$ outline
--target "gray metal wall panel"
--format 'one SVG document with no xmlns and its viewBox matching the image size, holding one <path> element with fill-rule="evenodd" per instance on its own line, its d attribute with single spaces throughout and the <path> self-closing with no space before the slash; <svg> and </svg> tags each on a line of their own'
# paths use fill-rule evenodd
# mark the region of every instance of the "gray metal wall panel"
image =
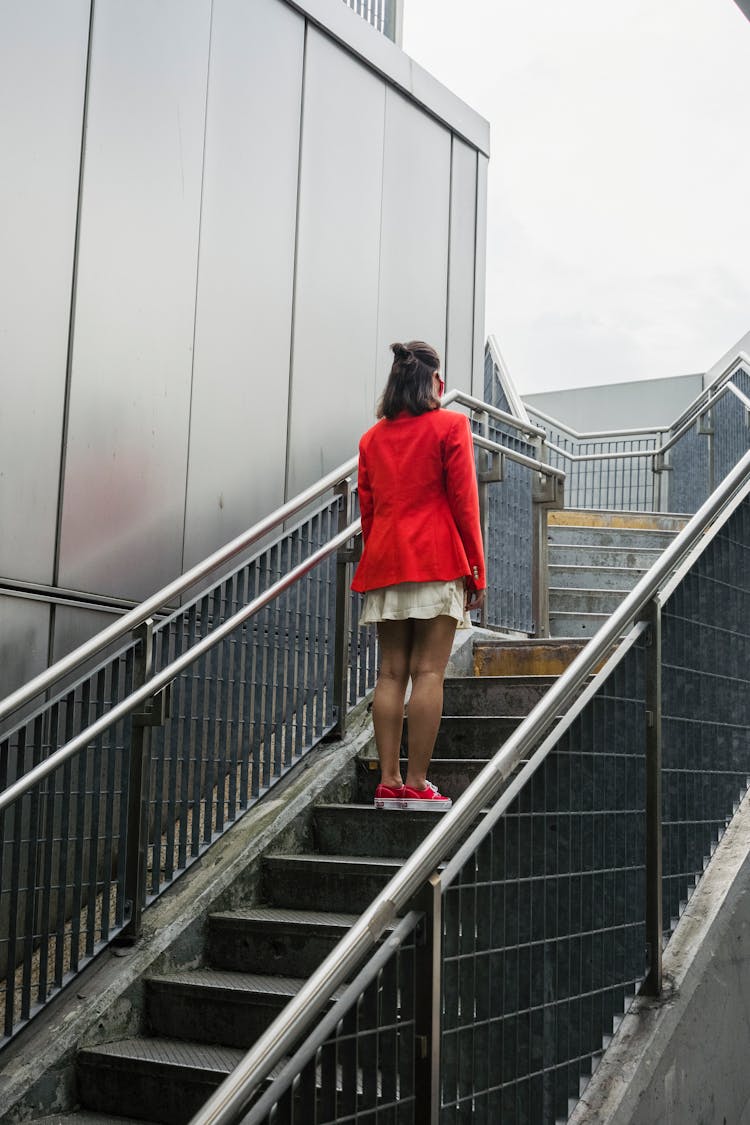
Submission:
<svg viewBox="0 0 750 1125">
<path fill-rule="evenodd" d="M 34 676 L 47 667 L 49 622 L 50 611 L 49 606 L 41 602 L 16 597 L 0 596 L 0 699 L 4 698 Z"/>
<path fill-rule="evenodd" d="M 192 565 L 282 503 L 284 490 L 301 91 L 305 21 L 277 0 L 215 0 L 212 30 L 188 480 L 184 567 Z"/>
<path fill-rule="evenodd" d="M 378 381 L 381 387 L 388 368 L 389 344 L 395 340 L 424 339 L 445 355 L 451 136 L 448 131 L 432 120 L 390 87 L 386 95 L 386 117 L 381 234 L 381 261 L 378 327 L 378 361 L 382 374 Z"/>
<path fill-rule="evenodd" d="M 378 271 L 385 90 L 382 82 L 316 30 L 309 29 L 307 46 L 297 261 L 288 491 L 290 496 L 351 455 L 361 431 L 373 422 L 377 383 L 382 382 L 386 356 L 375 354 L 375 325 L 378 295 Z"/>
<path fill-rule="evenodd" d="M 481 398 L 484 381 L 485 314 L 486 280 L 487 211 L 488 159 L 481 153 L 477 153 L 476 243 L 475 249 L 474 321 L 473 393 Z"/>
<path fill-rule="evenodd" d="M 475 278 L 476 186 L 477 153 L 455 137 L 452 149 L 449 277 L 448 290 L 448 339 L 445 361 L 446 382 L 449 388 L 458 388 L 471 392 L 473 383 L 474 292 Z"/>
<path fill-rule="evenodd" d="M 127 4 L 100 4 L 95 8 L 79 257 L 76 325 L 73 358 L 59 576 L 62 585 L 139 599 L 179 572 L 182 552 L 190 387 L 209 34 L 210 0 L 132 0 Z"/>
<path fill-rule="evenodd" d="M 54 634 L 52 657 L 53 663 L 109 626 L 117 617 L 103 611 L 57 605 L 55 609 Z"/>
<path fill-rule="evenodd" d="M 0 150 L 3 168 L 0 177 L 0 268 L 0 317 L 0 383 L 3 399 L 0 420 L 0 575 L 50 583 L 53 577 L 68 338 L 89 19 L 89 0 L 73 0 L 61 6 L 58 0 L 29 0 L 0 4 Z"/>
</svg>

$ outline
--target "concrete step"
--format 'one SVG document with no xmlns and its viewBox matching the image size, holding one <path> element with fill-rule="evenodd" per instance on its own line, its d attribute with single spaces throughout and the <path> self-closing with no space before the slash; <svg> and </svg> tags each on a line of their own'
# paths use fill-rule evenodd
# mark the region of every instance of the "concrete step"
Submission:
<svg viewBox="0 0 750 1125">
<path fill-rule="evenodd" d="M 241 1059 L 245 1052 L 235 1048 L 211 1046 L 180 1040 L 141 1038 L 120 1041 L 78 1051 L 77 1078 L 80 1099 L 90 1111 L 107 1114 L 127 1113 L 131 1117 L 147 1121 L 152 1119 L 158 1106 L 158 1120 L 166 1125 L 181 1125 L 190 1120 Z"/>
<path fill-rule="evenodd" d="M 482 678 L 475 676 L 445 678 L 443 717 L 462 716 L 524 716 L 537 704 L 555 681 L 556 675 L 499 674 L 494 676 L 482 672 Z M 475 665 L 478 651 L 487 654 L 498 650 L 491 644 L 474 647 Z"/>
<path fill-rule="evenodd" d="M 264 856 L 262 868 L 262 883 L 264 896 L 269 905 L 301 910 L 350 911 L 362 912 L 400 868 L 403 861 L 389 857 L 367 856 L 284 855 L 286 854 Z M 383 817 L 399 815 L 391 811 L 382 811 Z"/>
<path fill-rule="evenodd" d="M 591 638 L 609 618 L 610 613 L 581 613 L 550 611 L 549 620 L 550 635 L 554 638 L 563 638 L 568 639 L 580 637 Z"/>
<path fill-rule="evenodd" d="M 438 788 L 440 792 L 454 800 L 463 793 L 486 764 L 486 760 L 466 758 L 447 758 L 435 756 L 430 764 L 429 778 Z M 379 781 L 380 775 L 377 768 L 359 771 L 357 781 L 356 804 L 373 804 L 375 787 Z M 402 768 L 403 772 L 406 760 L 404 756 Z"/>
<path fill-rule="evenodd" d="M 551 588 L 568 588 L 606 590 L 630 590 L 646 572 L 646 569 L 631 567 L 620 567 L 577 565 L 549 565 L 549 584 Z"/>
<path fill-rule="evenodd" d="M 392 858 L 407 858 L 418 846 L 445 814 L 437 811 L 405 810 L 380 810 L 371 805 L 331 805 L 321 806 L 316 810 L 314 828 L 316 843 L 321 853 L 334 855 L 339 854 L 360 855 L 368 848 L 381 856 Z"/>
<path fill-rule="evenodd" d="M 551 510 L 548 514 L 548 522 L 550 526 L 587 525 L 593 527 L 609 527 L 651 530 L 665 530 L 675 534 L 688 522 L 689 516 L 679 513 L 665 513 L 634 511 L 614 511 L 610 509 L 581 509 L 567 508 L 558 510 Z"/>
<path fill-rule="evenodd" d="M 252 907 L 214 914 L 209 917 L 207 954 L 210 961 L 215 967 L 243 972 L 271 972 L 286 976 L 309 975 L 317 968 L 359 916 L 354 914 L 313 910 L 308 911 L 269 907 Z"/>
<path fill-rule="evenodd" d="M 673 540 L 675 532 L 666 530 L 647 530 L 636 528 L 606 526 L 572 525 L 550 526 L 548 530 L 548 543 L 553 544 L 582 544 L 599 547 L 608 546 L 622 548 L 655 548 L 661 551 Z"/>
<path fill-rule="evenodd" d="M 550 613 L 565 613 L 600 614 L 609 615 L 617 609 L 629 592 L 628 590 L 596 590 L 565 588 L 549 588 L 549 603 Z"/>
<path fill-rule="evenodd" d="M 518 677 L 527 680 L 539 679 L 542 694 L 579 654 L 586 641 L 533 638 L 512 640 L 483 641 L 474 645 L 474 667 L 478 692 L 485 690 L 478 685 L 491 681 L 486 693 L 491 698 L 495 689 L 494 684 Z"/>
<path fill-rule="evenodd" d="M 473 716 L 447 716 L 442 719 L 435 744 L 433 763 L 446 759 L 487 760 L 491 758 L 523 721 L 526 716 Z M 408 724 L 404 726 L 403 753 L 408 752 Z"/>
<path fill-rule="evenodd" d="M 548 562 L 550 566 L 572 567 L 580 565 L 629 569 L 633 568 L 648 570 L 661 555 L 662 547 L 652 547 L 601 545 L 589 543 L 558 543 L 550 542 L 548 549 Z"/>
<path fill-rule="evenodd" d="M 146 984 L 147 1011 L 151 1032 L 161 1037 L 247 1049 L 268 1027 L 291 998 L 298 992 L 304 981 L 295 976 L 256 974 L 210 968 L 201 968 L 148 978 Z"/>
</svg>

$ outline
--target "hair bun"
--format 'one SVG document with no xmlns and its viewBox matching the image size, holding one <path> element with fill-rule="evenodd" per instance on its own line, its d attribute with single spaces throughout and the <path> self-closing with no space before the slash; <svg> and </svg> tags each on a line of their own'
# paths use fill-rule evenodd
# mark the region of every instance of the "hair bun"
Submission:
<svg viewBox="0 0 750 1125">
<path fill-rule="evenodd" d="M 393 352 L 396 359 L 403 361 L 414 359 L 413 354 L 406 346 L 401 343 L 395 343 L 391 345 L 391 349 Z"/>
</svg>

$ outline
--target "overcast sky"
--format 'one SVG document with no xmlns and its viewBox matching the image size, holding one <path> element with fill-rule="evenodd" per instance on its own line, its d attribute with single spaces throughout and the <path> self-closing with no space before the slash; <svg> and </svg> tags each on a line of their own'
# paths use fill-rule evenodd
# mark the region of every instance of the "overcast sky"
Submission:
<svg viewBox="0 0 750 1125">
<path fill-rule="evenodd" d="M 705 371 L 750 328 L 750 23 L 730 0 L 405 0 L 404 50 L 491 122 L 491 154 L 489 180 L 486 333 L 495 333 L 517 388 L 526 392 Z"/>
</svg>

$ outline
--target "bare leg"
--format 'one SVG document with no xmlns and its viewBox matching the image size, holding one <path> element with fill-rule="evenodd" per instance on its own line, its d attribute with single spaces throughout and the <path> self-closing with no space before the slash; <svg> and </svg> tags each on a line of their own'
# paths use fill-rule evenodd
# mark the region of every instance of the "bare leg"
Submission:
<svg viewBox="0 0 750 1125">
<path fill-rule="evenodd" d="M 409 735 L 408 769 L 406 783 L 411 788 L 424 789 L 427 775 L 442 714 L 444 674 L 450 655 L 457 623 L 453 618 L 444 615 L 433 619 L 413 621 L 414 633 L 409 666 L 412 682 L 412 691 L 408 708 Z"/>
<path fill-rule="evenodd" d="M 399 759 L 402 736 L 405 693 L 409 681 L 410 658 L 414 622 L 410 620 L 380 622 L 377 627 L 381 661 L 379 674 L 374 693 L 372 712 L 376 744 L 380 761 L 381 784 L 394 788 L 400 788 L 402 784 Z"/>
</svg>

